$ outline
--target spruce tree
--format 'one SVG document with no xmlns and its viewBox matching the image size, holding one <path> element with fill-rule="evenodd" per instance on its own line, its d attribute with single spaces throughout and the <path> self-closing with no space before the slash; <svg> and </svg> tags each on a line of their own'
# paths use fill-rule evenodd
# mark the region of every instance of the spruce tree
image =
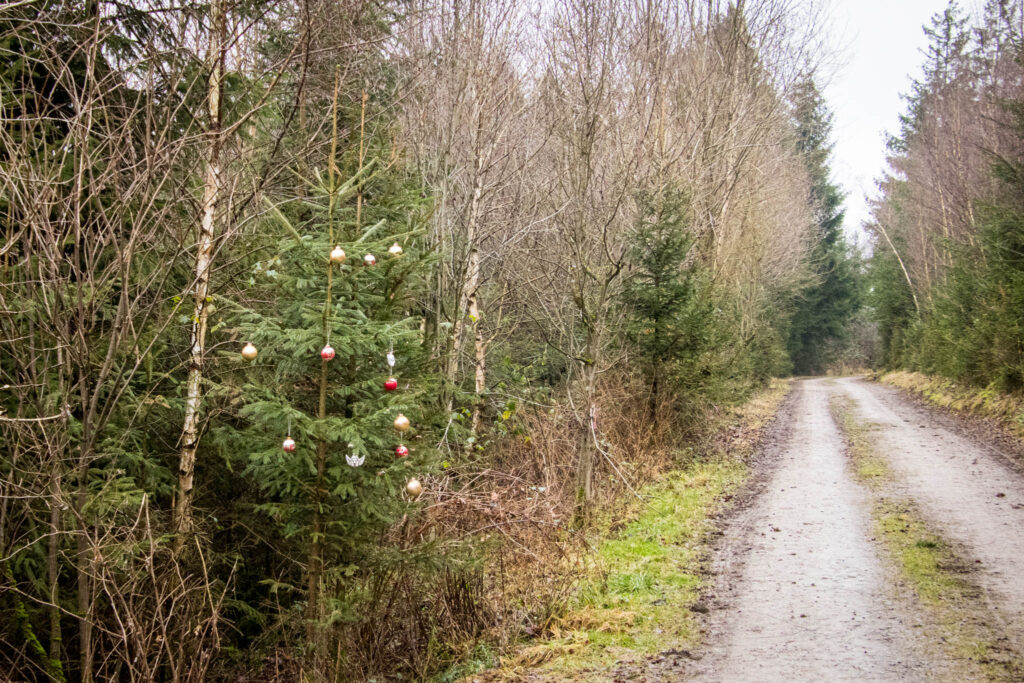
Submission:
<svg viewBox="0 0 1024 683">
<path fill-rule="evenodd" d="M 699 365 L 700 357 L 712 339 L 714 303 L 707 295 L 707 283 L 697 261 L 689 256 L 695 240 L 689 230 L 688 204 L 684 194 L 674 189 L 668 189 L 651 196 L 641 196 L 642 215 L 631 238 L 629 257 L 632 271 L 622 295 L 629 313 L 627 333 L 647 376 L 650 389 L 649 408 L 653 417 L 661 397 L 662 378 L 670 379 L 672 385 L 683 391 L 694 389 L 687 380 L 702 373 L 685 371 Z"/>
<path fill-rule="evenodd" d="M 302 196 L 272 206 L 264 231 L 277 236 L 276 244 L 252 267 L 248 303 L 234 307 L 240 341 L 255 345 L 255 360 L 238 359 L 244 377 L 239 414 L 249 425 L 241 430 L 226 428 L 222 434 L 244 461 L 245 473 L 257 486 L 262 500 L 256 508 L 277 524 L 278 533 L 305 568 L 290 577 L 294 595 L 306 595 L 305 611 L 311 639 L 328 614 L 331 620 L 354 618 L 344 587 L 347 577 L 387 571 L 388 554 L 381 546 L 382 534 L 406 513 L 415 497 L 407 491 L 407 482 L 429 471 L 436 452 L 426 445 L 430 416 L 423 410 L 436 386 L 421 346 L 415 295 L 425 290 L 429 254 L 420 247 L 426 213 L 417 185 L 378 159 L 392 157 L 385 132 L 353 142 L 350 154 L 338 153 L 336 132 L 326 170 L 314 171 Z M 410 432 L 398 431 L 395 420 L 402 413 L 413 423 Z M 331 255 L 337 247 L 345 253 L 344 263 Z M 282 447 L 286 436 L 294 440 L 294 451 Z M 321 357 L 326 346 L 333 347 L 334 357 Z M 391 376 L 397 379 L 397 389 L 385 385 Z M 387 363 L 389 353 L 395 360 L 393 371 Z"/>
<path fill-rule="evenodd" d="M 830 179 L 829 160 L 831 149 L 832 116 L 812 79 L 807 79 L 800 85 L 794 98 L 797 146 L 805 161 L 811 182 L 808 200 L 813 212 L 818 235 L 811 252 L 811 267 L 814 278 L 813 284 L 802 292 L 791 321 L 788 347 L 794 372 L 798 374 L 813 374 L 822 372 L 830 360 L 829 347 L 845 338 L 848 321 L 858 306 L 858 296 L 855 270 L 842 229 L 844 216 L 842 192 Z"/>
</svg>

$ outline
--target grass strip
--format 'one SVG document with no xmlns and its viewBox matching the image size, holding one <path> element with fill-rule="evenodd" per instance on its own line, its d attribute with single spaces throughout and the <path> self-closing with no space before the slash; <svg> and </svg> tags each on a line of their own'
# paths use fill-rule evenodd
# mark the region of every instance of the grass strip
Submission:
<svg viewBox="0 0 1024 683">
<path fill-rule="evenodd" d="M 847 441 L 848 453 L 854 465 L 854 475 L 859 482 L 874 490 L 878 489 L 891 479 L 892 473 L 885 459 L 876 454 L 871 444 L 869 435 L 876 427 L 862 422 L 854 415 L 852 403 L 848 397 L 833 395 L 830 400 L 830 409 L 833 417 Z"/>
<path fill-rule="evenodd" d="M 973 569 L 940 534 L 931 528 L 911 501 L 893 496 L 884 489 L 895 478 L 885 460 L 874 451 L 869 435 L 877 428 L 857 419 L 848 398 L 834 396 L 830 403 L 832 413 L 847 440 L 855 477 L 871 491 L 874 499 L 872 513 L 876 537 L 906 585 L 910 588 L 930 619 L 926 629 L 931 638 L 941 642 L 948 656 L 957 662 L 973 669 L 987 680 L 1016 681 L 1024 679 L 1024 662 L 1007 645 L 1007 639 L 1001 634 L 995 615 L 983 604 L 983 592 L 969 580 Z"/>
<path fill-rule="evenodd" d="M 700 645 L 700 631 L 695 607 L 704 586 L 703 564 L 708 555 L 711 532 L 716 528 L 715 517 L 749 478 L 747 458 L 753 453 L 760 430 L 772 420 L 789 391 L 791 383 L 778 381 L 743 405 L 735 408 L 709 422 L 705 457 L 666 474 L 641 489 L 642 502 L 635 499 L 611 511 L 595 526 L 594 549 L 585 568 L 587 575 L 565 615 L 548 626 L 549 638 L 523 648 L 480 681 L 522 680 L 526 669 L 548 680 L 568 681 L 601 680 L 600 672 L 608 672 L 619 661 L 639 659 L 671 649 L 693 649 Z M 681 457 L 693 459 L 689 449 L 680 449 Z"/>
<path fill-rule="evenodd" d="M 1016 681 L 1024 679 L 1024 663 L 1009 646 L 995 623 L 994 617 L 983 603 L 983 592 L 969 580 L 973 568 L 963 561 L 951 546 L 928 526 L 913 505 L 905 501 L 881 499 L 874 506 L 875 529 L 880 540 L 899 567 L 901 575 L 936 622 L 933 629 L 942 641 L 948 654 L 955 660 L 977 666 L 987 680 Z"/>
</svg>

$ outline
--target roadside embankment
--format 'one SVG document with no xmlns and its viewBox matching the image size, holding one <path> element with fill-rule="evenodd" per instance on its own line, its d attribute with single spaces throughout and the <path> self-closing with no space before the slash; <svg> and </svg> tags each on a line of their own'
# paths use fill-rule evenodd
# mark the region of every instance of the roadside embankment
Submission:
<svg viewBox="0 0 1024 683">
<path fill-rule="evenodd" d="M 987 388 L 983 389 L 957 382 L 951 379 L 907 371 L 892 371 L 878 376 L 877 381 L 911 393 L 931 404 L 955 412 L 990 421 L 1020 439 L 1024 439 L 1024 395 L 1010 394 Z"/>
<path fill-rule="evenodd" d="M 699 645 L 701 600 L 710 545 L 716 535 L 716 519 L 744 487 L 751 471 L 749 461 L 789 392 L 791 383 L 779 380 L 741 406 L 725 410 L 707 422 L 699 445 L 681 446 L 683 466 L 662 475 L 619 504 L 609 507 L 595 524 L 588 542 L 592 550 L 579 570 L 585 574 L 566 612 L 546 623 L 542 634 L 502 659 L 499 667 L 471 678 L 475 681 L 534 681 L 617 680 L 633 669 L 661 669 L 663 674 L 681 670 L 680 658 Z"/>
</svg>

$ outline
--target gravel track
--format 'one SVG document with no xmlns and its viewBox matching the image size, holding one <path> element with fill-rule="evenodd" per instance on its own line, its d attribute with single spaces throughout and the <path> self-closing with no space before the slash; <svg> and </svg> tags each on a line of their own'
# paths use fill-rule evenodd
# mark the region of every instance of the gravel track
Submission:
<svg viewBox="0 0 1024 683">
<path fill-rule="evenodd" d="M 739 511 L 727 529 L 716 559 L 715 609 L 708 623 L 708 649 L 689 674 L 699 680 L 732 681 L 872 681 L 949 679 L 955 677 L 954 669 L 914 626 L 921 621 L 912 605 L 896 597 L 891 575 L 872 540 L 870 500 L 848 471 L 844 440 L 829 411 L 829 396 L 861 385 L 817 379 L 798 382 L 790 417 L 791 427 L 764 474 L 762 489 L 749 508 Z"/>
<path fill-rule="evenodd" d="M 961 558 L 977 567 L 971 580 L 985 591 L 989 607 L 997 616 L 1005 633 L 1019 650 L 1024 650 L 1024 481 L 1017 464 L 996 445 L 985 443 L 965 433 L 955 421 L 906 399 L 895 389 L 854 378 L 837 380 L 836 386 L 852 400 L 861 420 L 875 426 L 869 436 L 877 454 L 885 458 L 895 473 L 895 485 L 903 496 L 914 501 L 929 524 L 957 546 Z"/>
</svg>

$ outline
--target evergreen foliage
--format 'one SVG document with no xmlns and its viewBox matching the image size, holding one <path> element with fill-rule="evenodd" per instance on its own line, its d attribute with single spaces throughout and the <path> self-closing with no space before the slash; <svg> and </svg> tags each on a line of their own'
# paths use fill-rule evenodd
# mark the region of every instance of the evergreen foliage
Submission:
<svg viewBox="0 0 1024 683">
<path fill-rule="evenodd" d="M 929 39 L 923 78 L 914 82 L 900 137 L 891 144 L 896 172 L 883 183 L 888 239 L 878 241 L 870 263 L 871 305 L 881 331 L 882 361 L 886 367 L 906 367 L 1004 391 L 1018 391 L 1024 388 L 1024 262 L 1021 257 L 1024 242 L 1024 208 L 1021 204 L 1024 133 L 1021 98 L 994 98 L 1007 79 L 995 74 L 1020 72 L 1019 6 L 996 0 L 986 3 L 979 25 L 972 29 L 954 1 L 924 29 Z M 950 172 L 949 176 L 934 175 L 922 181 L 922 158 L 929 164 L 935 158 L 933 149 L 944 142 L 942 126 L 954 120 L 946 110 L 972 100 L 979 103 L 999 102 L 991 121 L 1000 151 L 983 153 L 982 161 L 986 166 L 971 185 L 957 189 L 968 194 L 970 223 L 959 236 L 951 233 L 946 206 L 934 215 L 944 223 L 936 226 L 920 215 L 919 185 L 968 177 L 963 168 L 931 168 L 932 173 Z M 1007 53 L 1011 46 L 1016 52 L 1012 61 Z"/>
<path fill-rule="evenodd" d="M 809 198 L 816 224 L 816 238 L 811 251 L 812 284 L 802 291 L 791 320 L 788 339 L 788 349 L 795 374 L 817 374 L 823 372 L 831 361 L 830 352 L 847 337 L 847 324 L 859 305 L 855 265 L 842 230 L 844 214 L 842 192 L 831 180 L 828 163 L 831 150 L 832 116 L 812 79 L 806 79 L 798 89 L 794 98 L 797 146 L 805 161 L 811 181 Z"/>
<path fill-rule="evenodd" d="M 633 270 L 623 292 L 623 299 L 629 313 L 627 335 L 648 379 L 651 413 L 655 412 L 665 383 L 677 391 L 695 392 L 700 386 L 694 386 L 702 374 L 702 359 L 713 337 L 715 306 L 709 294 L 708 281 L 699 264 L 691 255 L 694 240 L 689 230 L 688 203 L 684 194 L 677 190 L 668 189 L 655 196 L 641 197 L 642 218 L 632 236 L 629 257 Z"/>
<path fill-rule="evenodd" d="M 255 508 L 280 527 L 280 535 L 308 551 L 314 541 L 311 520 L 315 506 L 327 522 L 323 540 L 333 581 L 348 573 L 373 570 L 374 545 L 381 532 L 408 510 L 402 496 L 407 478 L 429 471 L 434 451 L 426 445 L 434 416 L 423 408 L 438 384 L 427 368 L 419 342 L 418 323 L 411 315 L 416 295 L 424 286 L 429 258 L 419 247 L 423 224 L 423 203 L 407 182 L 384 174 L 366 179 L 358 171 L 334 192 L 336 204 L 345 204 L 332 226 L 330 181 L 313 184 L 307 201 L 290 203 L 297 211 L 282 210 L 266 226 L 278 236 L 277 245 L 252 266 L 250 304 L 234 313 L 241 339 L 253 341 L 261 353 L 239 389 L 245 428 L 224 430 L 220 438 L 229 452 L 239 454 L 244 472 L 260 490 L 264 500 Z M 326 316 L 328 254 L 336 243 L 349 255 L 344 265 L 334 267 L 332 303 Z M 326 364 L 326 417 L 318 418 L 322 347 L 329 342 L 337 356 Z M 383 386 L 390 373 L 384 357 L 393 349 L 400 389 L 388 393 Z M 359 188 L 373 199 L 362 208 L 365 227 L 356 224 L 352 199 Z M 391 424 L 400 411 L 416 425 L 411 433 L 399 435 Z M 394 448 L 409 436 L 414 439 L 407 459 L 396 459 Z M 319 441 L 326 443 L 326 468 L 318 482 L 317 451 Z M 289 425 L 297 446 L 295 453 L 282 453 L 281 443 Z M 395 242 L 405 245 L 402 256 L 388 256 L 388 247 Z M 363 467 L 348 467 L 345 456 L 366 457 Z M 377 264 L 369 267 L 361 261 L 364 254 L 377 255 Z M 307 220 L 289 219 L 285 213 L 310 212 Z"/>
</svg>

